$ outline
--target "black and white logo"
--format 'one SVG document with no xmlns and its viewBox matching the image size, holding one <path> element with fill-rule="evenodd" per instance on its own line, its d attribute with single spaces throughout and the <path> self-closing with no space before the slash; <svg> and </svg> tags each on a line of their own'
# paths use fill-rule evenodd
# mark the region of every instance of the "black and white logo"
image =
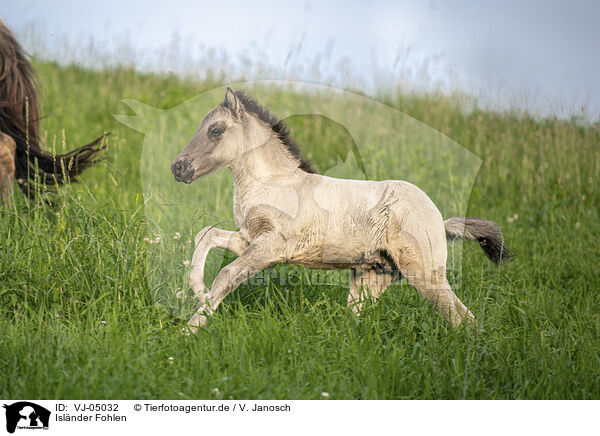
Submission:
<svg viewBox="0 0 600 436">
<path fill-rule="evenodd" d="M 7 405 L 2 405 L 6 410 L 6 430 L 10 433 L 14 433 L 16 429 L 48 429 L 51 412 L 43 407 L 31 402 L 22 401 Z"/>
</svg>

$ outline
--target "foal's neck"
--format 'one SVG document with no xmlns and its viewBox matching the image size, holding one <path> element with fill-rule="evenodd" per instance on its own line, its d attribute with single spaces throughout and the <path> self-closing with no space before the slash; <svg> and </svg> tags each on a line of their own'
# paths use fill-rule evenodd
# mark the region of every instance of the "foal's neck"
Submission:
<svg viewBox="0 0 600 436">
<path fill-rule="evenodd" d="M 244 153 L 234 160 L 229 166 L 233 174 L 235 185 L 252 185 L 256 183 L 263 184 L 275 184 L 277 185 L 294 183 L 303 172 L 299 167 L 299 163 L 277 136 L 273 132 L 262 145 L 259 145 Z"/>
</svg>

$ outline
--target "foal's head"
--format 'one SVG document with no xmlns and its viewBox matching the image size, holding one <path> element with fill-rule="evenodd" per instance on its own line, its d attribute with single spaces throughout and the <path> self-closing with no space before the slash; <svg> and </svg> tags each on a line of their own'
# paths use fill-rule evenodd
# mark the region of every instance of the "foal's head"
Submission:
<svg viewBox="0 0 600 436">
<path fill-rule="evenodd" d="M 199 177 L 211 171 L 228 165 L 237 157 L 245 151 L 244 128 L 248 126 L 250 121 L 239 98 L 228 88 L 223 102 L 209 112 L 201 122 L 192 140 L 172 163 L 171 168 L 173 174 L 178 181 L 190 183 Z M 270 130 L 265 130 L 266 135 Z"/>
</svg>

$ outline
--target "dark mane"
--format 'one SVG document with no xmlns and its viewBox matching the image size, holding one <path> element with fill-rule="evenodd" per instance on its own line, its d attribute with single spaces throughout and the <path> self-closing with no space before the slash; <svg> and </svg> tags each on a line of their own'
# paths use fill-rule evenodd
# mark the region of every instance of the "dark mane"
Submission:
<svg viewBox="0 0 600 436">
<path fill-rule="evenodd" d="M 15 163 L 15 176 L 20 187 L 27 196 L 35 197 L 34 181 L 45 185 L 61 185 L 73 179 L 85 169 L 94 163 L 97 153 L 106 148 L 103 141 L 105 134 L 88 144 L 66 153 L 53 156 L 40 148 L 39 129 L 40 111 L 33 68 L 21 46 L 0 19 L 0 131 L 10 136 L 16 142 Z"/>
<path fill-rule="evenodd" d="M 237 90 L 233 92 L 245 108 L 246 111 L 256 116 L 262 121 L 271 126 L 272 130 L 277 136 L 290 153 L 298 162 L 300 169 L 308 173 L 318 173 L 312 166 L 311 162 L 302 156 L 299 145 L 293 139 L 290 134 L 287 126 L 284 122 L 280 120 L 267 109 L 258 103 L 255 99 L 248 95 L 242 90 Z"/>
</svg>

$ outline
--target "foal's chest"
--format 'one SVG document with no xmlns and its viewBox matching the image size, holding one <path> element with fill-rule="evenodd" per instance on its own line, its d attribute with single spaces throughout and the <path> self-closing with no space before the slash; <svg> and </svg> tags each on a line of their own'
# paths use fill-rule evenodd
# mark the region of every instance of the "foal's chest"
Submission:
<svg viewBox="0 0 600 436">
<path fill-rule="evenodd" d="M 233 204 L 234 220 L 240 231 L 261 230 L 267 230 L 267 221 L 271 221 L 271 228 L 278 227 L 278 223 L 287 224 L 292 220 L 296 219 L 300 210 L 300 206 L 297 193 L 294 189 L 286 187 L 270 186 L 263 184 L 257 184 L 257 186 L 242 188 L 234 188 Z"/>
</svg>

